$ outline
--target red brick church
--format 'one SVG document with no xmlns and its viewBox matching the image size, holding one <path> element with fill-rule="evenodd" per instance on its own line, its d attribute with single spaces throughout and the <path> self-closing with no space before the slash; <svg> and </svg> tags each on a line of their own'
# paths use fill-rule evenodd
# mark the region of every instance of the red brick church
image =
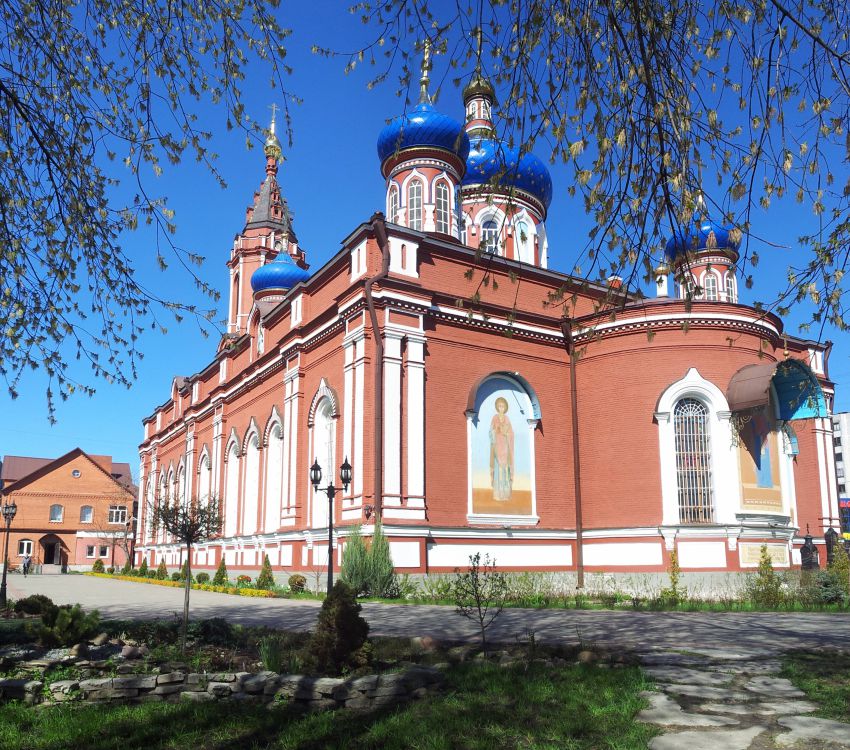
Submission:
<svg viewBox="0 0 850 750">
<path fill-rule="evenodd" d="M 419 105 L 384 128 L 377 142 L 387 206 L 348 233 L 339 252 L 320 268 L 309 268 L 277 176 L 281 149 L 272 125 L 265 149 L 265 178 L 229 251 L 229 330 L 204 370 L 174 379 L 167 399 L 146 418 L 140 452 L 140 522 L 136 559 L 178 565 L 182 551 L 151 526 L 150 509 L 156 496 L 178 503 L 218 496 L 224 505 L 221 537 L 196 548 L 194 566 L 214 568 L 223 557 L 230 569 L 257 569 L 266 554 L 279 572 L 310 571 L 328 565 L 328 498 L 312 487 L 308 470 L 317 459 L 327 484 L 348 458 L 354 479 L 333 503 L 334 565 L 338 565 L 347 534 L 359 523 L 367 537 L 380 517 L 400 573 L 446 572 L 465 565 L 473 552 L 489 553 L 505 570 L 664 572 L 674 549 L 685 571 L 737 571 L 757 566 L 761 544 L 767 544 L 776 566 L 796 565 L 806 528 L 819 537 L 838 514 L 830 419 L 833 390 L 827 368 L 830 346 L 789 336 L 776 316 L 738 302 L 738 233 L 698 213 L 692 226 L 670 237 L 652 298 L 548 269 L 549 243 L 545 226 L 553 182 L 543 161 L 497 140 L 492 119 L 495 97 L 490 83 L 477 74 L 464 91 L 465 124 L 437 111 L 428 100 L 426 73 Z"/>
</svg>

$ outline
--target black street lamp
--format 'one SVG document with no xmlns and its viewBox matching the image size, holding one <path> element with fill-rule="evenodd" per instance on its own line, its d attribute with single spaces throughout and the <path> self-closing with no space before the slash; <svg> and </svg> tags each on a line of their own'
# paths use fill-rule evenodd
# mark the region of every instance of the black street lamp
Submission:
<svg viewBox="0 0 850 750">
<path fill-rule="evenodd" d="M 7 582 L 8 560 L 8 550 L 10 534 L 10 527 L 17 511 L 17 507 L 14 501 L 10 503 L 6 503 L 2 505 L 2 514 L 5 524 L 4 562 L 2 578 L 2 583 L 0 583 L 0 608 L 5 608 L 7 603 Z"/>
<path fill-rule="evenodd" d="M 338 490 L 346 491 L 351 482 L 352 474 L 352 468 L 346 456 L 344 463 L 340 467 L 340 479 L 343 488 L 336 488 L 331 481 L 326 488 L 322 488 L 328 498 L 328 572 L 327 591 L 329 595 L 333 586 L 333 499 Z M 309 471 L 310 479 L 316 493 L 320 490 L 320 484 L 322 480 L 322 470 L 316 458 Z"/>
</svg>

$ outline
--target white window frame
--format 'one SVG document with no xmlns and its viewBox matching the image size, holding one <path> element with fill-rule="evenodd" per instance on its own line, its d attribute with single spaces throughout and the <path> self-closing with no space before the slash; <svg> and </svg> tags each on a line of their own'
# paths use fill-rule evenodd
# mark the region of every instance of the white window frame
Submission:
<svg viewBox="0 0 850 750">
<path fill-rule="evenodd" d="M 444 180 L 438 180 L 435 185 L 435 212 L 436 230 L 438 233 L 449 234 L 451 229 L 450 225 L 451 209 L 450 193 L 448 185 Z"/>
<path fill-rule="evenodd" d="M 49 511 L 49 523 L 61 523 L 64 518 L 64 506 L 60 504 L 51 504 Z M 54 518 L 54 510 L 58 508 L 58 518 Z"/>
<path fill-rule="evenodd" d="M 109 549 L 108 545 L 99 545 L 98 553 L 100 558 L 105 558 L 109 556 Z"/>
<path fill-rule="evenodd" d="M 407 224 L 408 228 L 418 231 L 422 231 L 423 223 L 423 202 L 424 184 L 422 180 L 414 178 L 407 184 L 407 215 L 408 219 Z"/>
<path fill-rule="evenodd" d="M 477 109 L 475 101 L 468 102 L 466 116 L 467 114 L 467 120 L 471 120 L 476 119 L 477 113 Z"/>
<path fill-rule="evenodd" d="M 391 223 L 397 223 L 397 216 L 399 208 L 399 194 L 397 185 L 393 185 L 389 190 L 388 201 L 388 221 Z"/>
<path fill-rule="evenodd" d="M 724 288 L 725 289 L 726 301 L 730 303 L 737 303 L 736 282 L 735 275 L 730 272 L 726 274 Z"/>
<path fill-rule="evenodd" d="M 112 504 L 109 506 L 108 517 L 108 523 L 118 525 L 126 525 L 127 519 L 127 505 Z"/>
<path fill-rule="evenodd" d="M 676 404 L 682 399 L 693 398 L 703 403 L 708 409 L 711 446 L 714 511 L 714 525 L 727 524 L 737 524 L 736 511 L 741 507 L 741 492 L 737 450 L 733 444 L 730 420 L 731 414 L 724 394 L 716 385 L 703 378 L 696 368 L 690 368 L 684 377 L 670 385 L 661 395 L 654 415 L 658 425 L 662 495 L 662 522 L 664 526 L 682 526 L 679 520 L 679 508 L 673 411 Z"/>
<path fill-rule="evenodd" d="M 499 224 L 495 217 L 488 217 L 481 222 L 480 245 L 483 251 L 495 255 L 500 255 L 499 228 Z"/>
<path fill-rule="evenodd" d="M 703 295 L 705 300 L 710 301 L 719 301 L 719 288 L 717 276 L 713 273 L 710 272 L 705 274 L 703 281 Z"/>
<path fill-rule="evenodd" d="M 86 558 L 92 559 L 96 557 L 96 545 L 86 545 Z"/>
<path fill-rule="evenodd" d="M 28 555 L 32 556 L 33 552 L 33 541 L 30 539 L 19 539 L 18 542 L 18 550 L 17 557 L 23 557 L 24 555 Z"/>
</svg>

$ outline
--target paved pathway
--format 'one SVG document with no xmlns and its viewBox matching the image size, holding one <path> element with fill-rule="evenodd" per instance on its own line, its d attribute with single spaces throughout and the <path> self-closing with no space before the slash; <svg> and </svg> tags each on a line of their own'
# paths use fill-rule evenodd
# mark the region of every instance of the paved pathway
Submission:
<svg viewBox="0 0 850 750">
<path fill-rule="evenodd" d="M 829 614 L 739 613 L 671 613 L 508 609 L 496 620 L 487 636 L 494 641 L 513 642 L 516 636 L 531 628 L 540 642 L 560 643 L 593 642 L 603 646 L 635 649 L 660 648 L 691 650 L 695 648 L 725 648 L 732 644 L 739 648 L 762 650 L 768 645 L 776 649 L 829 646 L 846 648 L 850 641 L 850 616 Z M 58 603 L 80 603 L 87 609 L 98 608 L 103 618 L 167 618 L 182 611 L 183 589 L 73 575 L 23 577 L 17 574 L 9 577 L 9 596 L 14 599 L 33 593 L 43 593 Z M 224 617 L 235 623 L 264 625 L 291 630 L 307 630 L 313 628 L 320 603 L 313 601 L 274 599 L 254 599 L 194 590 L 191 595 L 191 613 L 194 618 Z M 455 614 L 452 607 L 431 606 L 366 604 L 362 607 L 374 635 L 400 636 L 427 635 L 446 640 L 475 639 L 476 631 L 472 623 Z"/>
<path fill-rule="evenodd" d="M 776 652 L 764 649 L 754 650 L 746 649 L 704 650 L 698 647 L 686 654 L 658 651 L 642 654 L 644 669 L 656 681 L 659 691 L 643 693 L 651 705 L 637 716 L 640 721 L 660 725 L 665 731 L 650 742 L 650 750 L 756 750 L 791 747 L 820 748 L 850 748 L 850 724 L 810 716 L 818 707 L 804 699 L 805 695 L 786 679 L 776 676 L 781 667 Z"/>
</svg>

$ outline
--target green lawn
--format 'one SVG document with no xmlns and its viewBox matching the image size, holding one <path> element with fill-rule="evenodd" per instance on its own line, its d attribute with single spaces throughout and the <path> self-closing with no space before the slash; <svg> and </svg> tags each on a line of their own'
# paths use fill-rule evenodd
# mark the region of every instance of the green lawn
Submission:
<svg viewBox="0 0 850 750">
<path fill-rule="evenodd" d="M 820 706 L 817 716 L 850 723 L 850 655 L 827 651 L 816 652 L 790 652 L 784 656 L 782 676 L 789 678 L 798 688 L 804 691 L 809 699 Z"/>
<path fill-rule="evenodd" d="M 35 710 L 16 703 L 0 707 L 0 746 L 5 750 L 62 750 L 73 746 L 89 750 L 183 748 L 206 750 L 232 748 L 366 748 L 495 750 L 499 748 L 541 748 L 563 750 L 641 750 L 658 730 L 633 720 L 644 704 L 638 693 L 647 686 L 638 668 L 606 669 L 579 666 L 557 669 L 541 667 L 508 669 L 486 664 L 463 664 L 447 672 L 448 688 L 445 693 L 400 707 L 369 714 L 340 711 L 300 716 L 283 706 L 275 709 L 229 703 L 195 704 L 152 703 L 117 707 L 70 705 Z"/>
</svg>

